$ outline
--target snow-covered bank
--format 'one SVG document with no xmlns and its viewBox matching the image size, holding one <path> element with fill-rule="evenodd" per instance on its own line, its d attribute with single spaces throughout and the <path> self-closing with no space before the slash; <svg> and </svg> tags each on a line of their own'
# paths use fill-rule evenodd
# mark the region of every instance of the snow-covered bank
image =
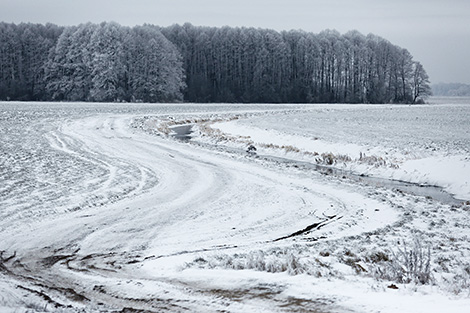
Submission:
<svg viewBox="0 0 470 313">
<path fill-rule="evenodd" d="M 441 137 L 451 136 L 444 124 L 440 124 L 440 131 L 432 131 L 436 138 L 432 138 L 427 142 L 414 139 L 407 141 L 386 137 L 391 130 L 386 131 L 374 128 L 372 142 L 366 143 L 363 138 L 356 140 L 354 136 L 347 136 L 348 129 L 354 122 L 345 118 L 351 107 L 341 107 L 336 110 L 341 111 L 345 124 L 335 123 L 330 130 L 324 129 L 325 125 L 316 126 L 315 121 L 299 121 L 296 117 L 292 118 L 280 116 L 277 120 L 271 116 L 264 120 L 260 116 L 250 120 L 237 120 L 215 123 L 211 127 L 222 132 L 219 136 L 248 139 L 264 154 L 284 155 L 286 151 L 296 151 L 300 153 L 290 153 L 289 158 L 308 160 L 316 160 L 318 155 L 332 154 L 341 158 L 336 166 L 361 174 L 390 179 L 405 181 L 424 185 L 439 186 L 459 199 L 470 200 L 470 151 L 466 145 L 470 140 L 470 124 L 463 124 L 460 129 L 461 135 L 466 140 L 456 139 L 457 145 L 447 141 L 442 142 Z M 396 136 L 413 137 L 409 132 L 398 128 L 402 125 L 397 122 Z M 342 134 L 344 136 L 324 136 L 326 131 Z M 360 131 L 370 127 L 359 122 L 356 126 Z M 325 114 L 322 107 L 317 115 Z M 304 134 L 299 130 L 303 127 L 307 128 Z M 280 147 L 287 147 L 290 149 L 275 149 Z M 392 111 L 400 108 L 390 107 Z M 348 162 L 342 162 L 346 158 Z"/>
<path fill-rule="evenodd" d="M 392 174 L 392 178 L 396 178 L 413 182 L 438 186 L 442 186 L 444 189 L 453 194 L 459 199 L 470 200 L 470 155 L 452 155 L 450 156 L 440 156 L 430 157 L 414 160 L 407 160 L 402 163 L 401 170 L 396 174 Z"/>
</svg>

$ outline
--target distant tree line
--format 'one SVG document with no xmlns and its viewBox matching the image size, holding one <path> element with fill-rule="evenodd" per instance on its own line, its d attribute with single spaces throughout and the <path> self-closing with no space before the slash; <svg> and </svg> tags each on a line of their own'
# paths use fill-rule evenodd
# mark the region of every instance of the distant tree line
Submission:
<svg viewBox="0 0 470 313">
<path fill-rule="evenodd" d="M 435 96 L 440 96 L 463 97 L 470 97 L 470 85 L 468 84 L 456 83 L 438 83 L 440 84 L 435 84 L 430 87 L 432 87 L 432 91 Z"/>
<path fill-rule="evenodd" d="M 115 23 L 85 24 L 63 28 L 52 24 L 17 24 L 0 23 L 0 100 L 18 100 L 168 102 L 178 101 L 199 102 L 242 102 L 278 103 L 335 102 L 358 103 L 415 103 L 430 95 L 429 79 L 422 65 L 414 60 L 409 52 L 375 35 L 363 35 L 355 30 L 342 35 L 335 31 L 326 31 L 316 34 L 300 31 L 278 32 L 268 29 L 195 27 L 190 24 L 176 25 L 164 28 L 151 25 L 125 27 Z"/>
</svg>

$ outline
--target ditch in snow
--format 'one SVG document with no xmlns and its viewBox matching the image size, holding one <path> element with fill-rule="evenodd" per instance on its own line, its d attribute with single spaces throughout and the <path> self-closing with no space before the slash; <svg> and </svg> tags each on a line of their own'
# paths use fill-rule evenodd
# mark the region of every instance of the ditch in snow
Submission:
<svg viewBox="0 0 470 313">
<path fill-rule="evenodd" d="M 250 152 L 248 155 L 271 162 L 275 162 L 293 166 L 299 168 L 303 168 L 315 171 L 325 175 L 330 175 L 341 178 L 346 178 L 373 186 L 391 189 L 401 192 L 433 199 L 445 204 L 454 205 L 458 205 L 466 201 L 454 197 L 453 195 L 445 191 L 440 186 L 425 185 L 403 181 L 374 177 L 358 174 L 345 170 L 329 166 L 274 156 L 264 155 L 260 155 Z M 185 142 L 191 141 L 192 137 L 192 124 L 185 124 L 171 127 L 172 132 L 170 135 L 176 139 Z M 248 152 L 240 149 L 229 147 L 224 147 L 223 150 L 229 152 L 239 154 Z M 220 148 L 220 146 L 200 143 L 192 140 L 193 143 L 213 148 Z"/>
</svg>

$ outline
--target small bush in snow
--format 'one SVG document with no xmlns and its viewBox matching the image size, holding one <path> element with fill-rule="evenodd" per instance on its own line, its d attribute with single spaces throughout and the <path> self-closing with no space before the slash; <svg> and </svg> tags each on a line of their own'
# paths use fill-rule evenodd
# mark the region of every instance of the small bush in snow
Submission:
<svg viewBox="0 0 470 313">
<path fill-rule="evenodd" d="M 397 246 L 396 251 L 392 250 L 391 251 L 390 255 L 377 255 L 378 258 L 372 260 L 379 262 L 378 263 L 374 271 L 376 277 L 400 283 L 405 283 L 428 284 L 432 282 L 431 265 L 431 252 L 430 247 L 426 248 L 423 247 L 420 239 L 414 238 L 411 248 L 410 246 L 409 248 L 404 240 L 401 247 Z"/>
<path fill-rule="evenodd" d="M 274 273 L 279 273 L 284 272 L 290 275 L 295 275 L 304 274 L 318 277 L 327 276 L 334 276 L 338 275 L 330 266 L 327 262 L 320 261 L 319 259 L 310 257 L 303 257 L 296 251 L 289 249 L 276 249 L 268 251 L 257 250 L 244 253 L 230 255 L 220 254 L 205 259 L 197 258 L 186 266 L 190 267 L 211 268 L 222 268 L 238 270 L 253 270 Z"/>
<path fill-rule="evenodd" d="M 315 159 L 317 163 L 321 164 L 332 165 L 337 164 L 335 163 L 341 162 L 345 163 L 351 161 L 351 158 L 347 155 L 338 154 L 336 155 L 330 152 L 328 153 L 323 153 L 318 157 Z"/>
<path fill-rule="evenodd" d="M 364 153 L 361 152 L 358 161 L 361 163 L 374 166 L 375 167 L 383 167 L 387 166 L 387 163 L 385 159 L 374 155 L 368 156 Z M 399 168 L 399 166 L 393 163 L 389 163 L 388 166 L 391 168 L 395 168 L 395 169 Z"/>
</svg>

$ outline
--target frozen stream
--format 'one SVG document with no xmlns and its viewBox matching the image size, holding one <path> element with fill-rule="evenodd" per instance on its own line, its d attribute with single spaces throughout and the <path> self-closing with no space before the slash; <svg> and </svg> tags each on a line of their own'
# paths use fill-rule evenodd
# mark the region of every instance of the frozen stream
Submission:
<svg viewBox="0 0 470 313">
<path fill-rule="evenodd" d="M 260 155 L 252 152 L 251 156 L 267 161 L 280 163 L 298 168 L 316 171 L 325 175 L 332 175 L 338 178 L 345 179 L 351 179 L 357 182 L 364 183 L 377 187 L 384 187 L 401 191 L 415 195 L 431 198 L 446 204 L 457 205 L 466 201 L 464 200 L 455 198 L 453 195 L 445 191 L 441 187 L 407 182 L 397 180 L 360 175 L 350 171 L 336 168 L 333 166 L 322 165 L 311 162 L 307 162 L 267 155 Z M 176 139 L 186 142 L 192 141 L 192 125 L 177 126 L 172 128 L 171 136 Z M 206 144 L 193 140 L 192 143 L 198 145 L 214 149 L 219 149 L 239 155 L 247 155 L 246 149 L 224 147 L 220 149 L 220 146 Z"/>
<path fill-rule="evenodd" d="M 315 292 L 306 293 L 305 285 L 314 284 L 315 276 L 296 276 L 295 270 L 306 266 L 292 261 L 299 251 L 308 251 L 308 242 L 343 239 L 373 232 L 398 222 L 402 217 L 394 200 L 402 204 L 416 199 L 394 194 L 397 199 L 389 200 L 390 191 L 339 180 L 313 172 L 290 168 L 240 155 L 233 155 L 146 133 L 130 126 L 135 117 L 149 115 L 164 118 L 222 115 L 250 112 L 254 114 L 309 110 L 309 106 L 256 105 L 234 106 L 212 105 L 37 104 L 0 103 L 0 127 L 2 142 L 0 153 L 0 312 L 49 311 L 69 312 L 201 311 L 266 312 L 308 310 L 318 312 L 358 312 L 358 307 Z M 229 256 L 234 259 L 250 254 L 252 250 L 274 260 L 270 271 L 231 270 L 234 261 L 220 261 Z M 298 241 L 289 235 L 307 229 Z M 294 271 L 291 277 L 285 271 Z"/>
</svg>

